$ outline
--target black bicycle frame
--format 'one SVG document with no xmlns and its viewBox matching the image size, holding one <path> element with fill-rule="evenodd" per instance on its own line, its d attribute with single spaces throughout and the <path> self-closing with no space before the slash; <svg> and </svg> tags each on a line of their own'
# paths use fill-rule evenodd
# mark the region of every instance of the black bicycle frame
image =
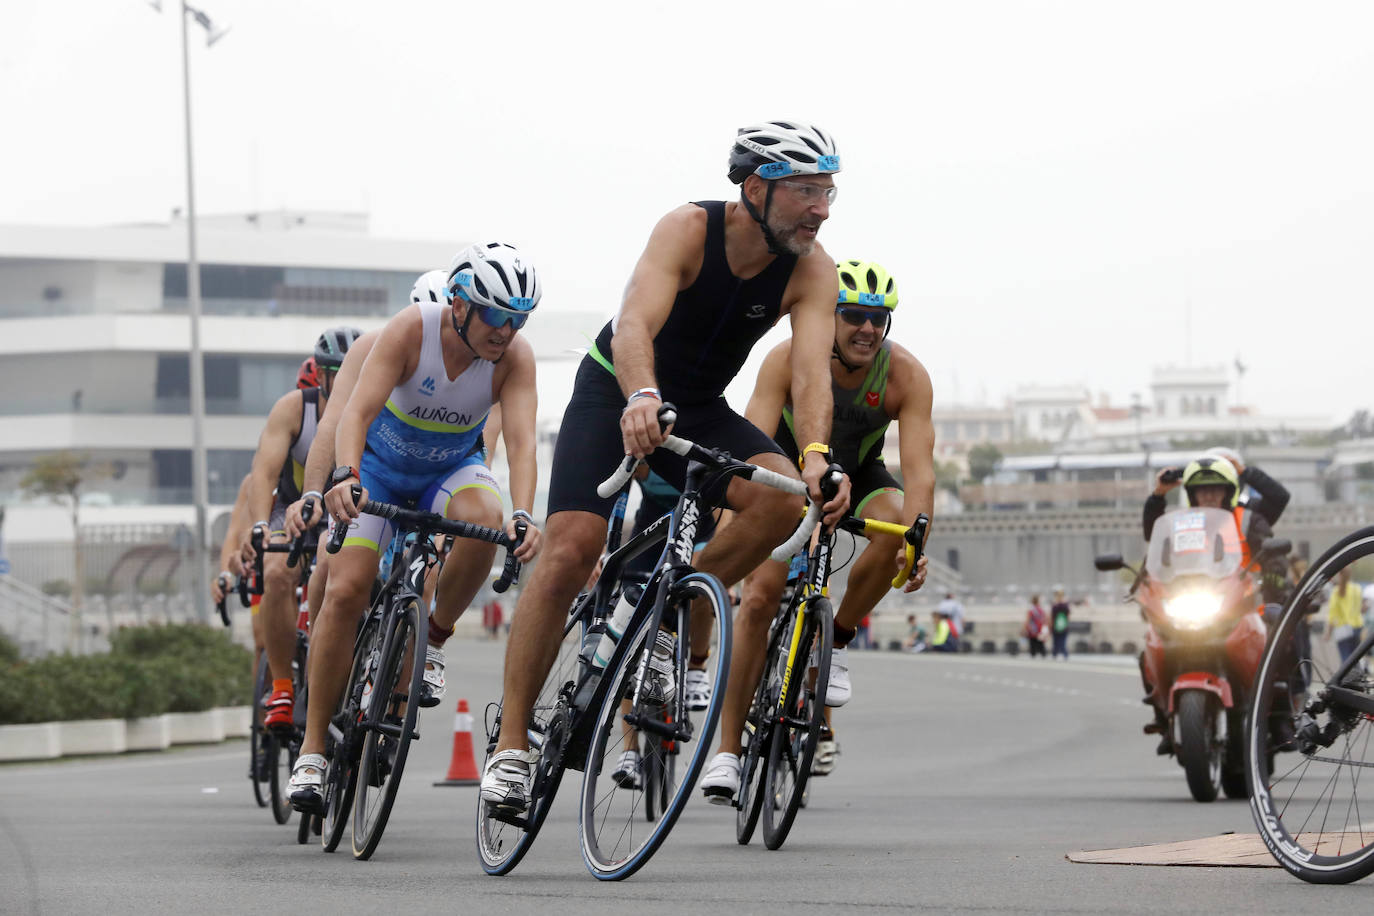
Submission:
<svg viewBox="0 0 1374 916">
<path fill-rule="evenodd" d="M 596 674 L 600 680 L 589 698 L 581 705 L 564 751 L 564 767 L 581 770 L 597 717 L 583 714 L 599 709 L 611 684 L 603 673 L 617 670 L 629 643 L 627 637 L 651 620 L 656 627 L 661 625 L 664 603 L 680 577 L 695 570 L 691 565 L 696 536 L 702 513 L 711 510 L 702 503 L 702 491 L 722 480 L 750 471 L 750 465 L 731 465 L 715 468 L 692 460 L 688 466 L 686 485 L 675 508 L 651 524 L 607 557 L 599 580 L 577 613 L 582 620 L 584 629 L 594 621 L 606 618 L 622 573 L 631 560 L 660 543 L 664 546 L 654 570 L 606 667 Z M 682 731 L 691 721 L 679 707 L 673 716 L 674 726 L 666 726 L 649 720 L 630 722 L 632 726 L 683 742 L 691 739 L 691 733 Z M 578 693 L 590 672 L 583 672 L 573 694 Z M 680 690 L 674 704 L 681 707 L 685 700 Z"/>
</svg>

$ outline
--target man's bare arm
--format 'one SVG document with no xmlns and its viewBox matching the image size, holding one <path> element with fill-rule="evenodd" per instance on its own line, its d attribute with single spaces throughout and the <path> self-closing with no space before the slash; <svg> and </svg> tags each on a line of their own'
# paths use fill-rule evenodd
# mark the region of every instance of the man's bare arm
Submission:
<svg viewBox="0 0 1374 916">
<path fill-rule="evenodd" d="M 335 439 L 335 463 L 340 466 L 359 467 L 368 428 L 381 411 L 392 391 L 405 377 L 410 354 L 418 349 L 417 342 L 422 335 L 421 318 L 418 306 L 410 306 L 383 328 L 361 368 L 356 382 L 340 413 Z"/>
<path fill-rule="evenodd" d="M 267 520 L 271 512 L 277 478 L 288 456 L 292 441 L 300 427 L 303 408 L 302 392 L 294 390 L 282 396 L 272 408 L 260 437 L 250 473 L 248 508 L 251 519 L 250 525 Z"/>
<path fill-rule="evenodd" d="M 775 439 L 791 384 L 790 353 L 791 341 L 783 341 L 767 354 L 759 372 L 755 387 L 745 411 L 745 418 L 771 438 Z"/>
<path fill-rule="evenodd" d="M 685 205 L 664 216 L 655 227 L 630 279 L 616 322 L 612 348 L 617 381 L 626 397 L 641 389 L 658 387 L 654 369 L 653 341 L 666 322 L 676 298 L 704 245 L 705 231 L 705 212 L 699 207 Z M 656 416 L 659 405 L 652 397 L 631 402 L 622 418 L 621 424 L 626 454 L 644 457 L 661 443 L 664 433 L 659 428 Z"/>
<path fill-rule="evenodd" d="M 353 342 L 335 377 L 325 410 L 320 418 L 316 434 L 308 454 L 303 480 L 303 492 L 323 492 L 327 485 L 327 478 L 334 465 L 335 440 L 339 419 L 357 382 L 364 364 L 381 332 L 379 328 L 362 335 Z"/>
</svg>

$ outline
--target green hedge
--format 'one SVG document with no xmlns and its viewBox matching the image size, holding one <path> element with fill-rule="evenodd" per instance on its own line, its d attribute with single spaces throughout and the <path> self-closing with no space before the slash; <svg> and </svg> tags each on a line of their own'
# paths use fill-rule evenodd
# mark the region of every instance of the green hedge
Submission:
<svg viewBox="0 0 1374 916">
<path fill-rule="evenodd" d="M 231 642 L 226 631 L 197 624 L 124 628 L 112 637 L 110 654 L 86 656 L 50 656 L 25 663 L 8 660 L 0 651 L 0 725 L 105 718 L 131 718 L 249 704 L 252 691 L 252 652 Z"/>
</svg>

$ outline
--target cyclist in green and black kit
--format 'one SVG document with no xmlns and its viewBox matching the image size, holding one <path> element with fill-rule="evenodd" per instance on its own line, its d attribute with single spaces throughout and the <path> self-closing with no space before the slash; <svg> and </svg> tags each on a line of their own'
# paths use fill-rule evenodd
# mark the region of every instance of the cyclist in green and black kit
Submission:
<svg viewBox="0 0 1374 916">
<path fill-rule="evenodd" d="M 835 338 L 830 365 L 834 408 L 829 444 L 833 457 L 851 477 L 852 515 L 907 525 L 920 513 L 933 514 L 935 474 L 933 465 L 932 386 L 926 369 L 908 350 L 886 339 L 899 297 L 895 280 L 877 263 L 852 260 L 838 263 L 839 292 L 835 312 Z M 894 569 L 905 566 L 905 544 L 898 538 L 876 534 L 854 563 L 834 623 L 834 643 L 826 705 L 843 706 L 852 696 L 846 648 L 860 621 L 870 613 L 891 585 Z M 773 437 L 790 458 L 800 452 L 793 430 L 790 390 L 792 376 L 791 341 L 782 342 L 765 357 L 745 418 Z M 768 560 L 746 579 L 743 600 L 734 626 L 737 646 L 747 639 L 764 640 L 785 585 L 788 564 Z M 721 754 L 738 756 L 745 716 L 761 672 L 745 677 L 731 675 L 721 729 Z M 889 471 L 882 455 L 886 433 L 891 422 L 898 422 L 902 484 Z M 713 768 L 701 785 L 709 798 L 727 804 L 738 786 Z M 818 745 L 816 773 L 828 772 L 839 749 L 830 736 Z M 924 585 L 927 560 L 923 555 L 903 588 L 912 592 Z"/>
</svg>

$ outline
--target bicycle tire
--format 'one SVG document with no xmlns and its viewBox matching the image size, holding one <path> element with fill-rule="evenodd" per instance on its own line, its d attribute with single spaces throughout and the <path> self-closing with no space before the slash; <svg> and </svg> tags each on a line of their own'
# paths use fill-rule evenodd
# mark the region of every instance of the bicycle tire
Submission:
<svg viewBox="0 0 1374 916">
<path fill-rule="evenodd" d="M 800 637 L 793 650 L 789 645 L 790 673 L 785 668 L 782 675 L 788 678 L 786 708 L 775 723 L 761 793 L 763 805 L 762 820 L 764 843 L 769 850 L 776 850 L 783 845 L 795 820 L 808 780 L 823 721 L 833 641 L 833 610 L 828 598 L 818 595 L 803 602 Z M 815 679 L 811 680 L 806 659 L 814 644 L 817 661 Z"/>
<path fill-rule="evenodd" d="M 293 811 L 289 796 L 289 780 L 295 764 L 304 732 L 308 685 L 305 677 L 307 646 L 304 635 L 298 631 L 292 665 L 293 693 L 294 698 L 293 723 L 289 737 L 267 732 L 267 753 L 270 766 L 270 793 L 271 805 L 276 823 L 283 825 L 289 822 Z"/>
<path fill-rule="evenodd" d="M 766 763 L 773 732 L 772 716 L 768 713 L 777 706 L 777 678 L 770 678 L 767 673 L 780 670 L 776 660 L 785 645 L 783 634 L 791 632 L 791 623 L 795 618 L 799 597 L 790 600 L 770 625 L 763 669 L 746 720 L 741 759 L 741 781 L 737 801 L 736 838 L 739 845 L 747 845 L 755 832 L 762 808 L 764 770 L 760 763 Z"/>
<path fill-rule="evenodd" d="M 283 825 L 289 822 L 293 810 L 288 791 L 290 776 L 297 756 L 296 747 L 293 740 L 285 740 L 269 732 L 264 737 L 267 758 L 270 769 L 269 789 L 270 807 L 276 824 Z"/>
<path fill-rule="evenodd" d="M 386 638 L 365 721 L 367 725 L 362 741 L 362 753 L 356 780 L 352 837 L 355 859 L 366 860 L 373 854 L 385 830 L 402 777 L 410 745 L 416 733 L 426 654 L 428 614 L 419 601 L 411 597 L 397 614 L 388 615 Z M 407 654 L 411 659 L 409 679 L 404 678 Z M 396 729 L 394 734 L 380 731 L 379 724 Z"/>
<path fill-rule="evenodd" d="M 270 675 L 268 671 L 266 651 L 261 656 L 255 675 L 253 702 L 251 713 L 250 736 L 250 761 L 249 776 L 255 800 L 258 807 L 268 807 L 271 803 L 270 785 L 271 777 L 269 768 L 265 774 L 260 765 L 260 759 L 265 760 L 267 732 L 263 726 L 264 711 L 263 702 L 270 691 Z"/>
<path fill-rule="evenodd" d="M 676 771 L 677 743 L 663 740 L 656 735 L 644 735 L 646 751 L 642 764 L 642 774 L 645 784 L 645 819 L 652 823 L 660 812 L 665 811 L 676 788 Z"/>
<path fill-rule="evenodd" d="M 319 821 L 319 816 L 307 813 L 302 813 L 297 825 L 297 835 L 296 839 L 298 845 L 303 845 L 308 842 L 313 826 Z"/>
<path fill-rule="evenodd" d="M 1374 553 L 1374 527 L 1367 527 L 1342 538 L 1313 563 L 1283 610 L 1262 659 L 1247 721 L 1245 759 L 1251 811 L 1260 835 L 1276 861 L 1289 872 L 1309 883 L 1344 884 L 1374 873 L 1374 833 L 1362 824 L 1360 812 L 1374 809 L 1373 799 L 1358 803 L 1361 769 L 1374 767 L 1374 724 L 1363 710 L 1344 699 L 1374 703 L 1374 681 L 1361 669 L 1369 659 L 1359 658 L 1339 685 L 1331 684 L 1336 668 L 1324 663 L 1310 644 L 1304 657 L 1300 649 L 1309 600 L 1341 570 Z M 1286 717 L 1295 734 L 1292 743 L 1276 760 L 1270 739 L 1271 715 L 1281 721 Z M 1289 711 L 1275 705 L 1295 680 L 1299 686 L 1296 708 Z M 1309 698 L 1301 699 L 1303 683 L 1310 678 Z"/>
<path fill-rule="evenodd" d="M 663 843 L 687 801 L 707 757 L 724 698 L 731 648 L 731 605 L 722 584 L 711 574 L 692 572 L 678 581 L 664 603 L 663 620 L 678 628 L 675 667 L 680 687 L 691 654 L 690 637 L 691 606 L 694 599 L 706 599 L 713 615 L 717 642 L 707 661 L 707 679 L 712 685 L 712 699 L 705 710 L 689 712 L 679 690 L 669 699 L 675 714 L 684 716 L 677 728 L 688 732 L 689 738 L 680 739 L 676 765 L 681 774 L 656 822 L 642 826 L 644 786 L 640 783 L 623 787 L 610 777 L 623 747 L 621 703 L 633 700 L 640 663 L 651 646 L 657 622 L 652 614 L 625 636 L 624 652 L 618 647 L 619 661 L 605 673 L 611 684 L 597 715 L 585 764 L 579 833 L 585 863 L 592 874 L 602 880 L 623 880 L 641 868 Z M 649 720 L 662 703 L 651 703 L 641 697 L 638 714 Z"/>
<path fill-rule="evenodd" d="M 326 757 L 328 761 L 324 783 L 324 810 L 321 816 L 321 845 L 325 852 L 334 852 L 341 841 L 344 831 L 351 821 L 358 758 L 361 748 L 357 729 L 362 689 L 369 672 L 374 668 L 380 648 L 377 643 L 379 621 L 375 614 L 368 612 L 356 637 L 353 660 L 346 686 L 331 723 L 341 734 L 337 741 L 332 735 L 326 738 Z"/>
<path fill-rule="evenodd" d="M 564 773 L 564 749 L 569 731 L 569 702 L 581 673 L 578 654 L 581 644 L 581 609 L 575 607 L 566 621 L 558 654 L 532 707 L 529 731 L 542 751 L 533 776 L 530 809 L 518 823 L 495 817 L 478 792 L 476 824 L 476 841 L 483 870 L 491 876 L 504 876 L 516 867 L 534 842 L 553 802 Z M 487 758 L 494 752 L 500 725 L 499 704 L 498 712 L 487 735 Z"/>
</svg>

